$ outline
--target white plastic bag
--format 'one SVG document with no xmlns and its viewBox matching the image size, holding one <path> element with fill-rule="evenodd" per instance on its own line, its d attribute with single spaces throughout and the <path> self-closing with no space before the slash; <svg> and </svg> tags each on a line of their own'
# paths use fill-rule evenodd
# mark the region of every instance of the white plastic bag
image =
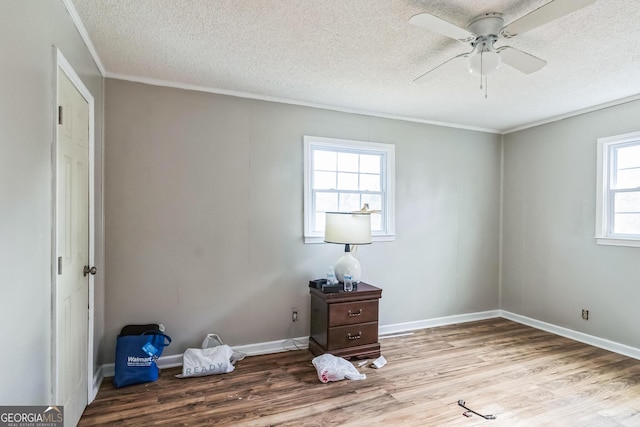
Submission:
<svg viewBox="0 0 640 427">
<path fill-rule="evenodd" d="M 346 359 L 329 354 L 324 354 L 313 358 L 312 363 L 317 371 L 318 378 L 323 384 L 332 381 L 339 381 L 344 379 L 359 380 L 365 380 L 367 375 L 359 373 L 357 369 L 348 361 Z"/>
<path fill-rule="evenodd" d="M 202 349 L 193 348 L 189 348 L 184 352 L 183 359 L 183 369 L 182 374 L 176 375 L 177 378 L 195 377 L 216 374 L 229 373 L 233 371 L 235 367 L 231 361 L 233 354 L 233 350 L 227 345 L 220 345 L 214 347 Z"/>
<path fill-rule="evenodd" d="M 224 345 L 221 338 L 216 334 L 207 334 L 202 344 L 202 349 L 210 348 L 218 346 Z M 233 350 L 233 354 L 231 358 L 231 363 L 235 365 L 236 362 L 242 360 L 246 357 L 246 354 L 235 350 Z"/>
<path fill-rule="evenodd" d="M 201 347 L 202 349 L 215 347 L 218 346 L 223 345 L 223 343 L 220 337 L 216 334 L 207 334 L 203 342 Z"/>
</svg>

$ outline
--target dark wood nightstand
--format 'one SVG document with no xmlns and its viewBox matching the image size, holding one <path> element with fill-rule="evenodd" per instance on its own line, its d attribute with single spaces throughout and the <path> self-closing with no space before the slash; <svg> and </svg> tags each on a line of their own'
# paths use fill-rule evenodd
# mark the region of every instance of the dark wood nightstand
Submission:
<svg viewBox="0 0 640 427">
<path fill-rule="evenodd" d="M 310 284 L 311 310 L 309 349 L 314 356 L 329 353 L 339 357 L 376 358 L 380 356 L 380 345 L 378 341 L 378 333 L 379 301 L 383 290 L 361 281 L 353 292 L 324 293 Z"/>
</svg>

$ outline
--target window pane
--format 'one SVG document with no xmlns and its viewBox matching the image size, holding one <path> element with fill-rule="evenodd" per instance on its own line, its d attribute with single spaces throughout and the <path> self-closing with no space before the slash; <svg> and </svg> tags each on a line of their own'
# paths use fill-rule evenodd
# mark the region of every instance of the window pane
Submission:
<svg viewBox="0 0 640 427">
<path fill-rule="evenodd" d="M 640 167 L 640 143 L 639 145 L 629 146 L 616 149 L 617 157 L 617 165 L 619 169 L 629 168 L 636 167 Z"/>
<path fill-rule="evenodd" d="M 326 212 L 329 211 L 338 211 L 338 193 L 325 193 L 317 192 L 316 195 L 315 205 L 316 211 Z"/>
<path fill-rule="evenodd" d="M 358 154 L 348 153 L 338 153 L 338 170 L 345 172 L 358 172 Z"/>
<path fill-rule="evenodd" d="M 360 173 L 367 173 L 380 174 L 381 160 L 381 156 L 375 155 L 360 155 Z"/>
<path fill-rule="evenodd" d="M 365 191 L 380 191 L 380 175 L 360 174 L 360 190 Z"/>
<path fill-rule="evenodd" d="M 632 168 L 628 169 L 618 170 L 616 180 L 616 189 L 634 188 L 640 188 L 640 168 Z"/>
<path fill-rule="evenodd" d="M 365 203 L 369 204 L 369 209 L 374 210 L 381 210 L 382 208 L 382 195 L 380 194 L 363 194 L 362 197 L 362 201 L 363 205 Z M 373 216 L 372 219 L 373 221 Z"/>
<path fill-rule="evenodd" d="M 325 228 L 325 216 L 326 218 L 325 212 L 316 212 L 315 214 L 315 218 L 314 231 L 319 232 L 324 232 Z"/>
<path fill-rule="evenodd" d="M 640 235 L 640 214 L 615 214 L 614 217 L 614 234 L 625 234 Z"/>
<path fill-rule="evenodd" d="M 358 190 L 358 174 L 354 173 L 338 173 L 338 184 L 337 188 L 340 190 Z"/>
<path fill-rule="evenodd" d="M 314 176 L 313 189 L 336 189 L 336 172 L 314 172 Z"/>
<path fill-rule="evenodd" d="M 341 193 L 339 197 L 339 211 L 344 212 L 356 211 L 361 209 L 361 205 L 360 196 L 358 193 Z"/>
<path fill-rule="evenodd" d="M 337 153 L 328 151 L 315 150 L 313 153 L 313 159 L 314 163 L 313 168 L 314 170 L 318 170 L 335 171 L 337 163 Z"/>
<path fill-rule="evenodd" d="M 627 192 L 623 193 L 614 193 L 614 213 L 640 213 L 640 192 Z"/>
<path fill-rule="evenodd" d="M 382 218 L 381 214 L 371 214 L 371 223 L 372 231 L 382 231 L 382 222 L 381 218 Z"/>
<path fill-rule="evenodd" d="M 613 192 L 614 215 L 613 234 L 640 235 L 640 192 Z M 634 188 L 640 187 L 640 145 L 630 146 L 616 148 L 616 154 L 617 168 L 615 180 L 617 189 Z"/>
</svg>

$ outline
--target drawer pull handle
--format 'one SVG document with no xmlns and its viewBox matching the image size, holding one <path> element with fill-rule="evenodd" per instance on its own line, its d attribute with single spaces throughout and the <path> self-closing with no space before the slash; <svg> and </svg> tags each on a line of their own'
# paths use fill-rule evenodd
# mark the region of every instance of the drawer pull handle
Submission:
<svg viewBox="0 0 640 427">
<path fill-rule="evenodd" d="M 355 313 L 350 310 L 348 310 L 348 315 L 349 317 L 353 317 L 360 316 L 361 315 L 363 311 L 361 307 L 358 311 L 359 312 L 355 312 Z"/>
<path fill-rule="evenodd" d="M 351 333 L 348 333 L 348 339 L 351 340 L 355 340 L 360 339 L 362 335 L 361 330 L 360 332 L 359 330 L 358 335 L 352 336 Z"/>
</svg>

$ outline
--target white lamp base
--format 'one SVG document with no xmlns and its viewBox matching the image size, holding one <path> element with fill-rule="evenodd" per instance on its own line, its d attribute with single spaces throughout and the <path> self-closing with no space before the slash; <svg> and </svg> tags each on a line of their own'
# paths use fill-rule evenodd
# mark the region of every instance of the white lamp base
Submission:
<svg viewBox="0 0 640 427">
<path fill-rule="evenodd" d="M 345 252 L 343 256 L 338 259 L 334 267 L 334 271 L 337 279 L 339 282 L 344 283 L 344 277 L 345 273 L 350 272 L 351 274 L 353 283 L 357 283 L 360 282 L 361 274 L 361 267 L 359 261 L 349 252 Z"/>
</svg>

